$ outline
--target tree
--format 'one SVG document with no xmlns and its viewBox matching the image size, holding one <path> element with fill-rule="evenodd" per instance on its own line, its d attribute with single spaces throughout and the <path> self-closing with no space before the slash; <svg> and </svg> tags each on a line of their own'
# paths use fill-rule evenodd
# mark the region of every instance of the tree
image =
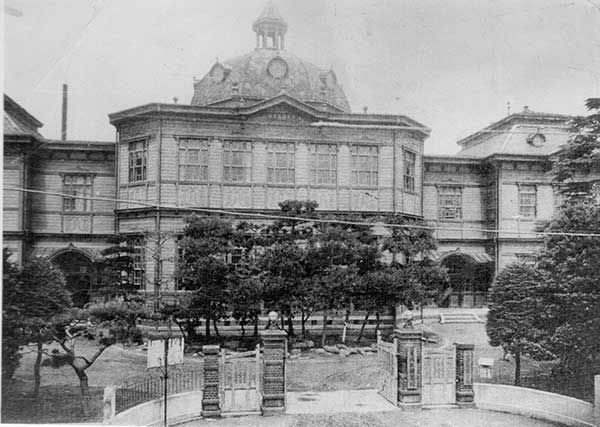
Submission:
<svg viewBox="0 0 600 427">
<path fill-rule="evenodd" d="M 2 323 L 2 380 L 4 382 L 13 377 L 14 372 L 18 366 L 21 355 L 19 351 L 21 345 L 23 345 L 24 332 L 20 323 L 21 319 L 21 312 L 19 308 L 20 300 L 20 290 L 22 287 L 20 280 L 18 267 L 10 261 L 11 254 L 5 247 L 3 250 L 3 280 L 2 284 L 3 290 Z"/>
<path fill-rule="evenodd" d="M 586 106 L 593 113 L 585 117 L 576 117 L 571 122 L 571 136 L 568 142 L 551 160 L 554 179 L 561 187 L 567 198 L 553 219 L 541 225 L 540 229 L 547 233 L 537 265 L 543 275 L 542 287 L 544 300 L 543 325 L 546 334 L 543 344 L 560 358 L 560 368 L 575 370 L 595 359 L 600 352 L 600 337 L 597 332 L 600 326 L 600 287 L 597 280 L 600 261 L 600 241 L 599 237 L 584 234 L 600 234 L 600 194 L 598 185 L 600 177 L 600 97 L 586 100 Z M 573 235 L 555 233 L 573 233 Z"/>
<path fill-rule="evenodd" d="M 62 351 L 54 349 L 48 354 L 49 358 L 43 361 L 43 365 L 58 368 L 64 366 L 70 366 L 77 376 L 80 384 L 80 389 L 84 404 L 84 410 L 87 414 L 87 405 L 90 394 L 87 371 L 108 347 L 118 342 L 132 342 L 141 343 L 141 332 L 136 325 L 138 318 L 148 316 L 147 312 L 143 305 L 135 302 L 114 300 L 109 302 L 90 305 L 87 309 L 79 310 L 74 310 L 62 316 L 54 322 L 54 339 L 59 345 Z M 75 346 L 77 339 L 85 339 L 95 341 L 96 347 L 92 356 L 85 356 L 79 353 Z"/>
<path fill-rule="evenodd" d="M 570 123 L 570 130 L 571 136 L 568 142 L 556 155 L 551 158 L 554 181 L 560 184 L 563 192 L 569 197 L 585 197 L 591 194 L 599 179 L 600 167 L 600 98 L 591 98 L 586 101 L 586 106 L 593 114 L 583 117 L 575 117 Z"/>
<path fill-rule="evenodd" d="M 507 266 L 498 274 L 492 286 L 489 298 L 489 309 L 486 328 L 491 346 L 502 346 L 505 352 L 512 354 L 515 360 L 515 385 L 520 385 L 521 367 L 521 356 L 526 355 L 539 359 L 549 359 L 553 356 L 543 345 L 545 334 L 542 319 L 540 315 L 546 308 L 543 303 L 543 290 L 540 285 L 542 278 L 538 272 L 532 267 L 524 264 L 514 263 Z"/>
<path fill-rule="evenodd" d="M 43 345 L 51 340 L 55 332 L 55 320 L 69 310 L 72 305 L 70 294 L 67 290 L 63 273 L 49 261 L 45 259 L 34 259 L 25 263 L 23 267 L 18 274 L 16 283 L 11 284 L 13 288 L 7 293 L 8 299 L 4 304 L 8 310 L 13 310 L 17 316 L 16 325 L 20 332 L 21 345 L 34 343 L 36 347 L 36 359 L 34 365 L 34 388 L 33 393 L 34 397 L 38 397 L 41 379 L 40 371 L 43 354 Z"/>
<path fill-rule="evenodd" d="M 261 305 L 263 294 L 262 278 L 264 275 L 256 268 L 255 264 L 247 260 L 243 260 L 235 266 L 234 271 L 230 274 L 229 293 L 230 309 L 232 316 L 240 325 L 242 329 L 242 337 L 245 337 L 245 326 L 252 320 L 255 326 L 254 333 L 256 339 L 258 332 L 258 317 L 261 312 Z"/>
<path fill-rule="evenodd" d="M 600 288 L 598 281 L 600 258 L 600 238 L 593 236 L 576 236 L 553 234 L 548 234 L 545 239 L 545 245 L 539 256 L 538 266 L 544 276 L 540 286 L 543 293 L 544 311 L 542 312 L 544 329 L 547 335 L 544 344 L 547 348 L 560 357 L 561 367 L 574 370 L 593 360 L 600 352 Z M 571 200 L 561 208 L 555 218 L 545 224 L 544 231 L 551 233 L 600 233 L 600 205 L 593 199 L 579 199 Z"/>
<path fill-rule="evenodd" d="M 180 316 L 193 318 L 199 316 L 206 320 L 206 337 L 210 338 L 210 321 L 212 321 L 218 337 L 217 321 L 228 313 L 229 298 L 229 277 L 231 270 L 225 259 L 226 254 L 231 252 L 236 248 L 233 243 L 238 233 L 232 226 L 230 222 L 220 218 L 200 217 L 192 215 L 187 220 L 181 245 L 183 250 L 183 261 L 178 274 L 183 289 L 193 291 L 190 301 L 185 307 L 189 311 L 180 313 Z"/>
<path fill-rule="evenodd" d="M 104 263 L 101 278 L 101 291 L 109 298 L 113 298 L 117 296 L 127 297 L 128 294 L 135 289 L 133 277 L 133 267 L 135 252 L 136 250 L 133 237 L 126 235 L 113 235 L 108 240 L 111 246 L 101 251 L 104 258 Z"/>
</svg>

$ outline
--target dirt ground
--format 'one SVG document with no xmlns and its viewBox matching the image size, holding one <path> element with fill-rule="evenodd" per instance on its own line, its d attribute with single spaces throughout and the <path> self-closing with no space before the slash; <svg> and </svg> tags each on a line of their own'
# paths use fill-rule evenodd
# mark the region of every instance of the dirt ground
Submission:
<svg viewBox="0 0 600 427">
<path fill-rule="evenodd" d="M 126 347 L 117 344 L 107 349 L 87 372 L 92 394 L 92 413 L 86 415 L 82 413 L 77 378 L 70 367 L 55 369 L 42 367 L 42 397 L 35 402 L 28 395 L 33 387 L 33 375 L 32 368 L 35 357 L 34 352 L 25 352 L 12 382 L 3 385 L 2 412 L 2 422 L 29 422 L 46 423 L 69 422 L 100 422 L 102 394 L 105 386 L 136 382 L 148 376 L 146 368 L 146 352 L 140 347 Z M 320 355 L 312 351 L 303 351 L 299 358 L 287 360 L 287 388 L 291 391 L 325 391 L 349 389 L 377 389 L 379 378 L 379 368 L 375 354 L 364 356 L 356 354 L 344 358 L 337 355 Z M 489 346 L 483 323 L 461 324 L 442 324 L 429 320 L 424 326 L 425 330 L 443 338 L 438 345 L 457 343 L 471 343 L 475 345 L 475 365 L 480 357 L 494 358 L 493 382 L 512 384 L 514 373 L 514 363 L 501 360 L 503 353 L 501 349 Z M 524 385 L 562 393 L 589 400 L 590 395 L 586 385 L 577 380 L 561 384 L 548 376 L 551 364 L 524 360 L 523 367 Z M 183 369 L 202 370 L 202 357 L 194 357 L 190 354 L 185 356 Z M 91 355 L 95 347 L 83 341 L 77 344 L 82 355 Z M 475 380 L 480 381 L 479 372 L 476 366 Z M 534 381 L 526 379 L 535 376 Z"/>
</svg>

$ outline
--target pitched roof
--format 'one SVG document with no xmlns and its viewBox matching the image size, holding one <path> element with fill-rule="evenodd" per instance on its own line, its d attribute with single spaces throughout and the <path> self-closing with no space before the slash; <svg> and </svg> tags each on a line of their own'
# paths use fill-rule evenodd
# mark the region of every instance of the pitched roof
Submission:
<svg viewBox="0 0 600 427">
<path fill-rule="evenodd" d="M 28 112 L 5 93 L 4 98 L 4 108 L 3 131 L 5 136 L 15 136 L 19 137 L 26 136 L 35 138 L 41 141 L 45 139 L 43 137 L 38 131 L 39 127 L 43 126 L 41 122 Z"/>
<path fill-rule="evenodd" d="M 269 0 L 265 6 L 263 10 L 255 22 L 268 21 L 272 22 L 277 21 L 285 23 L 285 21 L 274 4 L 272 0 Z"/>
</svg>

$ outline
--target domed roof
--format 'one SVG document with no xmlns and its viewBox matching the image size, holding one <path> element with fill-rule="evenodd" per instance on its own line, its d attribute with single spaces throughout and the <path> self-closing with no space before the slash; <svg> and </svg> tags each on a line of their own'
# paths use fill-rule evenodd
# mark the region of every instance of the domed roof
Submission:
<svg viewBox="0 0 600 427">
<path fill-rule="evenodd" d="M 257 48 L 250 53 L 222 62 L 217 61 L 203 78 L 194 82 L 194 94 L 191 104 L 200 106 L 215 105 L 227 107 L 247 106 L 279 95 L 283 93 L 309 104 L 320 110 L 350 112 L 350 106 L 333 70 L 324 70 L 284 50 L 284 36 L 288 26 L 270 1 L 261 15 L 253 24 L 257 39 Z"/>
</svg>

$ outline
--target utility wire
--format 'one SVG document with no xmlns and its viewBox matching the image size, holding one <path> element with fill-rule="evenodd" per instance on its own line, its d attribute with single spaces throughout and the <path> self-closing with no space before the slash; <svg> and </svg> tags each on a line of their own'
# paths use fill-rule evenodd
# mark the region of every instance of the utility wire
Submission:
<svg viewBox="0 0 600 427">
<path fill-rule="evenodd" d="M 126 200 L 108 197 L 88 196 L 82 196 L 50 191 L 28 189 L 17 187 L 4 187 L 4 191 L 17 191 L 36 194 L 42 194 L 77 199 L 102 201 L 118 203 L 131 204 L 158 209 L 171 209 L 214 214 L 217 213 L 225 215 L 244 217 L 252 216 L 251 217 L 267 219 L 296 220 L 302 222 L 325 223 L 345 225 L 365 226 L 367 227 L 380 226 L 392 228 L 418 229 L 440 231 L 472 231 L 499 234 L 503 234 L 543 236 L 595 237 L 600 237 L 600 233 L 576 232 L 550 232 L 522 231 L 460 227 L 446 227 L 426 225 L 408 224 L 392 224 L 380 222 L 375 223 L 332 219 L 312 218 L 306 218 L 300 217 L 258 213 L 243 211 L 233 211 L 220 209 L 204 208 L 170 205 L 164 205 L 132 200 Z"/>
</svg>

